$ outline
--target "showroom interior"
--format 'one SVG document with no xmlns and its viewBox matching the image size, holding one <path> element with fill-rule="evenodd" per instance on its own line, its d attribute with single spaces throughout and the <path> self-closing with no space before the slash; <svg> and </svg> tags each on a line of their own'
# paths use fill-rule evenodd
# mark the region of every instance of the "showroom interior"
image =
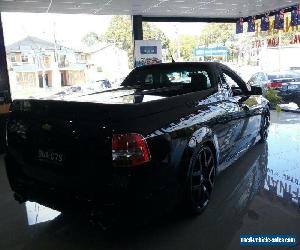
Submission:
<svg viewBox="0 0 300 250">
<path fill-rule="evenodd" d="M 31 1 L 0 0 L 0 250 L 77 249 L 244 249 L 300 249 L 300 61 L 300 2 L 296 0 L 148 0 L 74 0 L 70 1 L 42 0 Z M 162 59 L 149 58 L 138 61 L 146 64 L 167 63 L 171 64 L 190 62 L 219 64 L 223 63 L 234 71 L 249 87 L 258 88 L 260 92 L 251 92 L 268 100 L 270 112 L 267 138 L 240 151 L 240 157 L 232 158 L 226 169 L 217 174 L 208 206 L 199 214 L 188 215 L 180 208 L 170 209 L 160 200 L 157 205 L 162 209 L 142 204 L 140 212 L 118 216 L 99 212 L 86 215 L 84 207 L 65 212 L 20 196 L 12 188 L 12 182 L 7 176 L 9 169 L 7 158 L 9 149 L 7 126 L 16 118 L 11 113 L 27 112 L 30 105 L 49 96 L 59 102 L 65 94 L 70 101 L 51 115 L 65 119 L 72 126 L 72 102 L 83 95 L 83 87 L 77 87 L 83 82 L 90 81 L 87 96 L 107 90 L 102 102 L 114 106 L 105 99 L 112 90 L 121 88 L 124 78 L 138 65 L 137 53 L 152 54 L 147 50 L 157 46 Z M 198 45 L 187 51 L 192 55 L 185 55 L 178 34 L 198 24 L 215 25 L 221 33 L 223 23 L 233 28 L 233 36 L 221 45 L 215 45 L 211 34 L 203 40 L 203 46 Z M 291 236 L 296 240 L 293 244 L 246 245 L 241 243 L 242 237 L 278 237 Z M 118 27 L 104 19 L 115 20 L 125 15 L 129 23 L 129 32 L 125 50 L 121 31 L 117 41 L 110 37 Z M 67 37 L 72 33 L 90 34 L 84 47 L 66 43 L 57 38 L 59 31 Z M 51 100 L 44 106 L 36 104 L 35 116 L 42 116 L 43 130 L 51 131 L 50 112 Z M 159 26 L 169 36 L 170 43 L 160 43 L 166 36 L 149 37 L 148 22 L 156 32 Z M 51 33 L 48 37 L 36 27 L 25 26 L 25 23 L 43 23 L 48 17 L 52 26 L 42 28 Z M 132 108 L 127 108 L 124 122 L 132 135 L 136 135 L 131 126 Z M 115 109 L 109 114 L 101 107 L 95 114 L 99 115 L 96 120 L 107 119 L 119 111 Z M 270 25 L 275 25 L 269 34 L 263 33 L 262 19 L 271 17 Z M 272 71 L 278 75 L 269 80 L 259 80 L 259 85 L 251 85 L 259 74 L 270 77 Z M 112 27 L 111 31 L 95 37 L 94 31 L 102 25 Z M 153 131 L 150 136 L 168 133 L 168 128 Z M 71 25 L 69 33 L 58 26 L 65 22 Z M 258 125 L 248 122 L 241 129 L 248 127 L 254 131 Z M 239 104 L 241 112 L 249 113 L 252 109 Z M 146 103 L 151 103 L 151 93 L 141 99 Z M 277 15 L 282 21 L 282 27 L 275 28 Z M 288 99 L 285 93 L 296 93 L 294 99 Z M 233 132 L 228 128 L 225 138 L 233 137 Z M 129 93 L 122 101 L 128 103 L 132 101 Z M 177 111 L 169 111 L 174 116 L 183 111 L 179 106 Z M 165 146 L 164 141 L 156 147 L 162 152 Z M 91 89 L 92 84 L 102 84 L 98 89 Z M 68 139 L 67 129 L 59 134 Z M 30 46 L 35 47 L 34 55 L 27 50 Z M 168 78 L 172 81 L 179 77 L 177 73 Z M 175 142 L 174 151 L 180 147 L 180 142 Z M 17 37 L 20 31 L 27 35 L 22 38 Z M 79 18 L 87 18 L 81 26 Z M 212 107 L 211 112 L 218 110 L 218 105 Z M 172 128 L 185 125 L 173 123 Z M 217 120 L 216 123 L 225 124 L 224 120 Z M 56 161 L 60 163 L 60 155 L 56 155 Z M 76 106 L 79 114 L 84 109 Z M 106 122 L 100 129 L 107 129 Z M 24 152 L 32 152 L 24 146 Z M 89 27 L 88 20 L 94 20 Z M 206 28 L 199 27 L 199 33 Z M 92 158 L 85 165 L 92 164 Z M 120 21 L 120 29 L 125 29 Z M 157 104 L 156 109 L 164 109 Z M 120 184 L 124 179 L 116 179 Z M 85 118 L 89 121 L 97 118 Z M 32 88 L 25 89 L 26 84 Z M 18 24 L 21 28 L 15 31 Z M 194 29 L 193 34 L 199 34 Z M 120 98 L 116 95 L 110 98 Z M 125 124 L 115 124 L 119 127 Z M 179 131 L 176 136 L 182 136 Z M 177 98 L 172 96 L 165 99 Z M 76 134 L 75 128 L 71 133 Z M 152 177 L 151 182 L 157 181 Z"/>
</svg>

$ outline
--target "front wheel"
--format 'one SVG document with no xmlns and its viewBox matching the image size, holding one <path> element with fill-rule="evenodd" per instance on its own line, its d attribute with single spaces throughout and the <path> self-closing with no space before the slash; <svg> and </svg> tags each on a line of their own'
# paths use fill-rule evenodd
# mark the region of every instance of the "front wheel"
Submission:
<svg viewBox="0 0 300 250">
<path fill-rule="evenodd" d="M 211 148 L 205 145 L 200 147 L 196 153 L 192 157 L 190 163 L 189 172 L 187 178 L 187 193 L 186 202 L 187 207 L 192 213 L 197 214 L 201 213 L 207 206 L 209 202 L 213 188 L 216 174 L 215 159 L 214 154 Z"/>
</svg>

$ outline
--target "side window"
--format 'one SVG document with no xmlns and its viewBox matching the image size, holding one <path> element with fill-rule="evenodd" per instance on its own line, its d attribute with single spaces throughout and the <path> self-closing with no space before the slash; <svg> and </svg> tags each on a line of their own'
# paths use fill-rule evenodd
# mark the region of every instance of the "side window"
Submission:
<svg viewBox="0 0 300 250">
<path fill-rule="evenodd" d="M 161 74 L 160 77 L 160 85 L 163 86 L 170 86 L 183 85 L 190 86 L 193 84 L 198 85 L 199 89 L 208 89 L 212 87 L 212 85 L 210 77 L 207 71 L 201 70 L 197 70 L 193 71 L 176 71 L 168 72 L 165 74 Z"/>
<path fill-rule="evenodd" d="M 207 88 L 211 88 L 212 86 L 210 78 L 207 72 L 206 71 L 202 71 L 204 72 L 200 72 L 206 77 L 207 87 Z"/>
<path fill-rule="evenodd" d="M 133 81 L 138 84 L 141 85 L 145 86 L 147 88 L 152 88 L 154 85 L 154 75 L 152 73 L 146 72 L 138 72 L 138 74 L 136 74 L 134 79 Z"/>
<path fill-rule="evenodd" d="M 267 77 L 266 76 L 264 73 L 261 73 L 262 81 L 267 81 Z"/>
<path fill-rule="evenodd" d="M 232 96 L 238 96 L 243 95 L 243 91 L 239 85 L 237 81 L 238 80 L 235 80 L 234 76 L 231 76 L 230 72 L 228 73 L 225 71 L 223 71 L 222 76 L 223 83 L 225 80 L 225 82 L 229 88 L 228 89 Z"/>
<path fill-rule="evenodd" d="M 146 85 L 149 84 L 153 84 L 153 75 L 151 74 L 147 74 L 145 77 L 144 85 L 145 83 Z"/>
<path fill-rule="evenodd" d="M 235 87 L 235 88 L 239 88 L 239 87 L 236 81 L 232 79 L 229 75 L 224 72 L 223 73 L 223 78 L 230 88 Z"/>
<path fill-rule="evenodd" d="M 249 85 L 254 85 L 256 82 L 256 74 L 254 75 L 250 78 L 248 82 L 251 84 Z"/>
<path fill-rule="evenodd" d="M 263 73 L 259 73 L 257 77 L 257 80 L 260 82 L 264 80 L 264 76 Z"/>
</svg>

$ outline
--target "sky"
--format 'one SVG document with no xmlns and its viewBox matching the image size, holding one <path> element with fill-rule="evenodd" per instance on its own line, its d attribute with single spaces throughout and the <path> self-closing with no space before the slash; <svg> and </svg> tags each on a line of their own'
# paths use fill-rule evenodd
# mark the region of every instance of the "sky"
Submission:
<svg viewBox="0 0 300 250">
<path fill-rule="evenodd" d="M 74 15 L 60 14 L 53 14 L 21 13 L 1 13 L 4 31 L 5 44 L 8 45 L 22 39 L 28 35 L 51 41 L 54 41 L 54 31 L 55 29 L 56 38 L 59 43 L 71 46 L 79 46 L 82 38 L 86 34 L 90 32 L 94 32 L 98 34 L 104 33 L 108 26 L 112 16 L 83 15 L 79 14 Z M 152 23 L 163 31 L 170 39 L 174 39 L 179 34 L 199 35 L 201 31 L 206 24 L 202 23 Z"/>
</svg>

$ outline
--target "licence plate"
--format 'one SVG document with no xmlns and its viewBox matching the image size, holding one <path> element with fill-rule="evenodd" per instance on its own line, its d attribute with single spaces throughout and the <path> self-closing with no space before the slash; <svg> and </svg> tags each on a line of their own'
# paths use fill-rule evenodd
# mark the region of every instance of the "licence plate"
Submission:
<svg viewBox="0 0 300 250">
<path fill-rule="evenodd" d="M 293 89 L 291 90 L 297 89 L 298 86 L 294 85 L 290 85 L 289 87 L 288 85 L 288 89 Z"/>
<path fill-rule="evenodd" d="M 65 157 L 64 154 L 56 152 L 49 150 L 38 149 L 38 155 L 37 157 L 39 161 L 48 162 L 48 163 L 61 164 L 63 163 Z"/>
</svg>

